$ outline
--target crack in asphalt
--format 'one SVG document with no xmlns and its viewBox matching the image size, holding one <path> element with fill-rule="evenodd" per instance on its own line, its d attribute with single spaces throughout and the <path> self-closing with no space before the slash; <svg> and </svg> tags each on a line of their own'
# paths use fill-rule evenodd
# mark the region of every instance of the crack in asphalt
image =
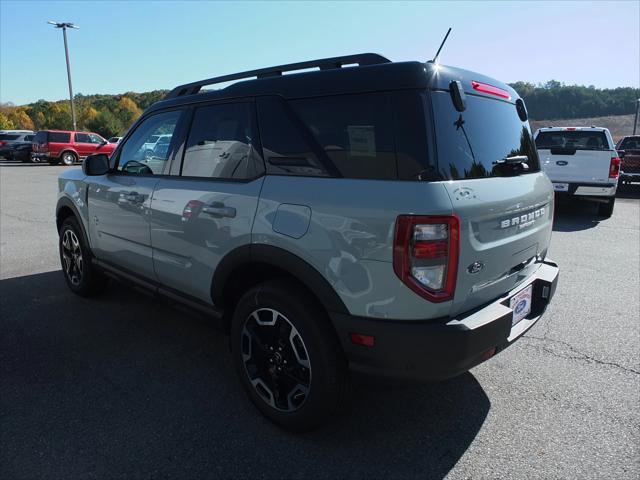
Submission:
<svg viewBox="0 0 640 480">
<path fill-rule="evenodd" d="M 547 337 L 548 330 L 543 336 L 524 335 L 522 339 L 534 340 L 544 342 L 548 342 L 565 346 L 576 355 L 563 354 L 554 350 L 550 347 L 542 345 L 541 347 L 530 345 L 534 348 L 540 349 L 545 352 L 555 357 L 574 360 L 583 360 L 605 366 L 613 367 L 632 374 L 640 375 L 640 371 L 619 364 L 615 362 L 610 362 L 598 359 L 579 350 L 569 343 L 561 340 L 552 339 Z"/>
</svg>

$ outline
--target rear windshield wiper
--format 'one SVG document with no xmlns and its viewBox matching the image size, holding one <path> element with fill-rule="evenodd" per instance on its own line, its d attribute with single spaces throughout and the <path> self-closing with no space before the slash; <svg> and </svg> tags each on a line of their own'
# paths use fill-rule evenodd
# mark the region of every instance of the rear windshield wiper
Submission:
<svg viewBox="0 0 640 480">
<path fill-rule="evenodd" d="M 499 160 L 493 162 L 493 164 L 504 165 L 502 164 L 511 165 L 522 164 L 527 163 L 529 159 L 528 156 L 524 155 L 518 155 L 516 156 L 506 157 Z"/>
</svg>

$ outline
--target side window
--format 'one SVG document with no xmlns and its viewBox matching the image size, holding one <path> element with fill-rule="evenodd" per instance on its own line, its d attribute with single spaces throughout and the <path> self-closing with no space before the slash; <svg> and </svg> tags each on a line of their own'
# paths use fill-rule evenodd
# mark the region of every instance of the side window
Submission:
<svg viewBox="0 0 640 480">
<path fill-rule="evenodd" d="M 164 173 L 170 153 L 177 147 L 172 141 L 174 132 L 183 111 L 174 110 L 153 115 L 144 120 L 122 146 L 117 161 L 117 170 L 123 172 L 134 174 L 160 174 Z M 164 136 L 167 140 L 164 148 L 160 149 L 156 148 L 156 142 L 160 136 Z"/>
<path fill-rule="evenodd" d="M 74 141 L 77 143 L 90 143 L 89 135 L 85 133 L 75 133 L 74 137 Z"/>
<path fill-rule="evenodd" d="M 195 108 L 192 123 L 186 146 L 182 168 L 182 176 L 233 179 L 247 179 L 254 178 L 262 172 L 262 161 L 256 151 L 255 146 L 257 136 L 252 103 L 228 103 Z M 164 139 L 160 138 L 156 148 L 160 148 Z"/>
<path fill-rule="evenodd" d="M 318 145 L 326 154 L 341 177 L 350 178 L 379 179 L 397 179 L 397 171 L 394 138 L 394 125 L 387 94 L 357 94 L 288 101 L 292 108 L 304 123 Z"/>
<path fill-rule="evenodd" d="M 100 144 L 104 142 L 104 139 L 103 139 L 99 136 L 95 134 L 89 134 L 90 143 L 96 144 Z"/>
<path fill-rule="evenodd" d="M 302 123 L 282 100 L 276 97 L 258 99 L 258 111 L 263 149 L 268 174 L 285 175 L 316 176 L 326 177 L 330 175 L 329 159 L 319 148 L 310 133 Z"/>
</svg>

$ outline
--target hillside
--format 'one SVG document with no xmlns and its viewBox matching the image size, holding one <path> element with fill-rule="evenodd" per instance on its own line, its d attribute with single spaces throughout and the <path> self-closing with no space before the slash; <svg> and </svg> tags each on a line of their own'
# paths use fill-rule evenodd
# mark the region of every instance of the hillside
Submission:
<svg viewBox="0 0 640 480">
<path fill-rule="evenodd" d="M 539 120 L 530 120 L 532 132 L 542 127 L 555 126 L 584 126 L 588 127 L 591 126 L 604 127 L 609 129 L 616 143 L 622 137 L 633 133 L 633 127 L 634 115 L 618 115 L 614 116 L 609 116 L 569 119 Z"/>
</svg>

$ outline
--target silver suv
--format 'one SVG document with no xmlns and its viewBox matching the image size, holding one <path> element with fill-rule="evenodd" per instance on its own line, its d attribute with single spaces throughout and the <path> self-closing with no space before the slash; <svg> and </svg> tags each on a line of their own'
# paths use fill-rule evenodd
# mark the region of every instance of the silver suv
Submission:
<svg viewBox="0 0 640 480">
<path fill-rule="evenodd" d="M 274 67 L 205 80 L 177 87 L 148 109 L 128 132 L 110 158 L 103 154 L 87 157 L 81 170 L 67 170 L 59 177 L 59 199 L 56 212 L 60 255 L 66 282 L 73 292 L 85 296 L 103 290 L 107 276 L 123 279 L 207 313 L 229 333 L 233 358 L 244 389 L 257 408 L 274 422 L 290 430 L 306 430 L 321 424 L 341 406 L 350 370 L 361 374 L 416 380 L 439 380 L 465 372 L 509 345 L 538 321 L 555 292 L 559 267 L 546 258 L 553 218 L 553 188 L 540 168 L 524 105 L 513 88 L 483 75 L 431 63 L 394 63 L 376 54 L 362 54 Z M 145 146 L 160 134 L 170 139 L 166 148 L 149 151 Z M 204 86 L 233 81 L 227 88 L 200 92 Z"/>
</svg>

